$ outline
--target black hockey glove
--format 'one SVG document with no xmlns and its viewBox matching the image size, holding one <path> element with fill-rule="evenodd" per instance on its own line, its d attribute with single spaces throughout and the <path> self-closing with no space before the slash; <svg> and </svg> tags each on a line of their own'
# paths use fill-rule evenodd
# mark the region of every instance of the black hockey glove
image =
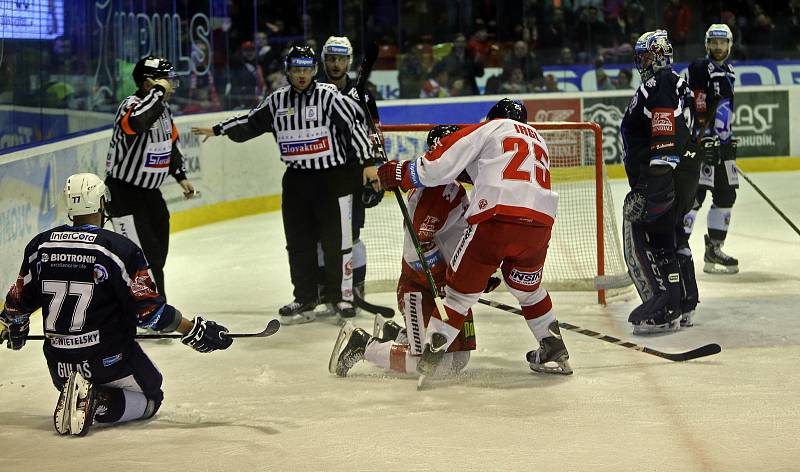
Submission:
<svg viewBox="0 0 800 472">
<path fill-rule="evenodd" d="M 199 352 L 211 352 L 220 349 L 225 350 L 232 344 L 233 339 L 226 336 L 228 332 L 227 328 L 210 320 L 206 320 L 200 316 L 196 316 L 193 321 L 194 324 L 191 330 L 181 340 L 182 343 L 187 345 Z"/>
<path fill-rule="evenodd" d="M 4 327 L 0 336 L 0 342 L 5 338 L 7 348 L 15 350 L 20 350 L 26 343 L 27 337 L 29 333 L 29 315 L 23 315 L 13 316 L 4 310 L 0 314 L 0 326 Z"/>
<path fill-rule="evenodd" d="M 377 191 L 370 185 L 365 185 L 363 189 L 361 196 L 362 203 L 363 203 L 365 208 L 371 208 L 376 206 L 382 201 L 384 194 L 384 190 Z"/>
<path fill-rule="evenodd" d="M 643 177 L 637 185 L 626 195 L 623 205 L 623 214 L 625 219 L 633 223 L 653 223 L 670 210 L 675 203 L 675 194 L 672 170 L 663 169 L 663 173 Z"/>
</svg>

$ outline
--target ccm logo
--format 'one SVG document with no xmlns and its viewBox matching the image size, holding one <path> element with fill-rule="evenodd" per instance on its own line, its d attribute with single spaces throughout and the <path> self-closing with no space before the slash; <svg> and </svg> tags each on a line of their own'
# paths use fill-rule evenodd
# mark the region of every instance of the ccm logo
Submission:
<svg viewBox="0 0 800 472">
<path fill-rule="evenodd" d="M 523 272 L 516 269 L 513 269 L 508 276 L 511 281 L 516 283 L 520 285 L 529 286 L 534 286 L 539 284 L 541 281 L 542 268 L 534 272 Z"/>
</svg>

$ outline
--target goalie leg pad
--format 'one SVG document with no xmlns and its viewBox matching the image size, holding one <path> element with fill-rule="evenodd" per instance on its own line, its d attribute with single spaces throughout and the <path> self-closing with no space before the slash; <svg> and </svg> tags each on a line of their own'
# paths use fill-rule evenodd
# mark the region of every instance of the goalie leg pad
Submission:
<svg viewBox="0 0 800 472">
<path fill-rule="evenodd" d="M 642 225 L 632 223 L 627 220 L 623 220 L 623 243 L 624 257 L 631 278 L 643 303 L 654 297 L 663 287 L 662 277 L 655 256 L 655 251 L 650 245 Z"/>
<path fill-rule="evenodd" d="M 674 251 L 669 249 L 658 249 L 651 246 L 648 236 L 641 225 L 636 225 L 624 220 L 623 225 L 623 242 L 626 264 L 642 301 L 642 305 L 632 312 L 629 321 L 633 323 L 656 318 L 663 309 L 680 313 L 680 272 Z"/>
</svg>

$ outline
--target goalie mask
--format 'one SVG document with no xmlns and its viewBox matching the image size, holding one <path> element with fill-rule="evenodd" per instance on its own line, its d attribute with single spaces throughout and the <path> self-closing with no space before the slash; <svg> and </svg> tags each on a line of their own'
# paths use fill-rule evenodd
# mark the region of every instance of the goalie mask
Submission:
<svg viewBox="0 0 800 472">
<path fill-rule="evenodd" d="M 153 80 L 162 79 L 167 79 L 174 90 L 179 87 L 180 82 L 177 78 L 172 64 L 164 58 L 152 55 L 141 59 L 136 64 L 132 72 L 132 76 L 139 89 L 143 84 L 148 78 Z"/>
<path fill-rule="evenodd" d="M 321 54 L 325 73 L 332 80 L 340 80 L 346 75 L 350 68 L 352 61 L 353 53 L 353 49 L 349 40 L 347 37 L 340 37 L 330 36 L 323 46 Z"/>
<path fill-rule="evenodd" d="M 96 175 L 91 173 L 80 173 L 69 176 L 66 181 L 63 191 L 63 195 L 68 217 L 72 221 L 75 216 L 88 215 L 99 213 L 103 216 L 101 227 L 107 218 L 107 205 L 111 199 L 107 188 L 103 181 Z"/>
<path fill-rule="evenodd" d="M 317 61 L 315 52 L 310 46 L 294 46 L 285 57 L 284 68 L 287 78 L 292 86 L 299 91 L 305 91 L 310 85 L 317 73 Z"/>
<path fill-rule="evenodd" d="M 733 35 L 727 24 L 712 24 L 705 33 L 705 44 L 707 56 L 714 61 L 720 63 L 725 61 L 729 57 L 732 47 Z"/>
<path fill-rule="evenodd" d="M 637 41 L 634 50 L 634 60 L 637 70 L 639 71 L 642 82 L 646 81 L 653 77 L 657 71 L 664 69 L 670 68 L 673 60 L 673 49 L 665 30 L 657 30 L 642 34 Z"/>
<path fill-rule="evenodd" d="M 497 102 L 490 110 L 487 115 L 487 120 L 503 118 L 510 119 L 522 123 L 527 123 L 527 110 L 523 103 L 519 101 L 505 98 Z"/>
</svg>

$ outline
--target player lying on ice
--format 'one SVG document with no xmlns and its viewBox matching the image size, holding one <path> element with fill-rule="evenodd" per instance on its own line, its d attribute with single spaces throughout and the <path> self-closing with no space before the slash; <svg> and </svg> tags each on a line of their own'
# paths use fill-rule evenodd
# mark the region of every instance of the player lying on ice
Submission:
<svg viewBox="0 0 800 472">
<path fill-rule="evenodd" d="M 431 237 L 443 253 L 440 271 L 446 268 L 445 308 L 450 320 L 442 322 L 427 288 L 421 293 L 428 295 L 428 305 L 408 306 L 410 285 L 401 278 L 398 289 L 398 299 L 411 332 L 407 350 L 412 350 L 413 338 L 420 337 L 421 356 L 408 355 L 385 334 L 398 329 L 384 329 L 383 339 L 370 338 L 361 330 L 343 329 L 339 342 L 343 347 L 333 352 L 331 370 L 343 376 L 354 363 L 365 357 L 378 365 L 408 372 L 415 368 L 419 374 L 436 375 L 457 371 L 464 367 L 468 358 L 459 351 L 475 344 L 466 337 L 474 334 L 471 307 L 484 291 L 497 287 L 491 281 L 492 274 L 500 267 L 509 290 L 519 300 L 527 323 L 539 343 L 539 349 L 527 353 L 530 369 L 538 372 L 570 374 L 569 356 L 560 334 L 548 292 L 539 285 L 558 196 L 549 189 L 549 167 L 546 144 L 531 126 L 527 126 L 527 112 L 522 104 L 503 99 L 491 109 L 486 122 L 466 127 L 444 137 L 432 146 L 425 155 L 413 161 L 385 163 L 379 170 L 382 188 L 425 188 L 411 193 L 409 201 L 418 235 L 430 215 L 414 199 L 417 194 L 420 201 L 430 192 L 446 198 L 447 193 L 439 188 L 462 190 L 461 185 L 438 187 L 461 176 L 474 183 L 472 203 L 463 198 L 464 209 L 455 215 L 460 221 L 460 228 L 448 235 L 445 243 L 439 235 Z M 424 333 L 415 333 L 407 312 L 421 308 L 426 315 Z M 407 236 L 404 263 L 412 267 L 416 259 Z M 434 331 L 445 335 L 446 343 L 437 349 L 430 348 Z M 456 225 L 448 221 L 442 228 Z M 444 266 L 444 257 L 450 264 Z"/>
<path fill-rule="evenodd" d="M 226 328 L 199 316 L 190 321 L 184 317 L 159 294 L 141 249 L 125 237 L 102 228 L 109 199 L 105 184 L 95 174 L 74 174 L 67 179 L 63 193 L 71 225 L 63 225 L 38 234 L 27 245 L 19 274 L 6 297 L 4 310 L 0 313 L 0 339 L 6 339 L 8 349 L 19 350 L 24 346 L 29 332 L 29 315 L 41 307 L 45 337 L 43 349 L 53 383 L 61 392 L 54 413 L 54 427 L 59 434 L 85 435 L 93 422 L 117 423 L 150 418 L 157 412 L 163 399 L 161 374 L 135 340 L 136 326 L 164 332 L 176 331 L 184 335 L 182 342 L 202 353 L 230 347 L 232 339 L 225 336 Z"/>
</svg>

